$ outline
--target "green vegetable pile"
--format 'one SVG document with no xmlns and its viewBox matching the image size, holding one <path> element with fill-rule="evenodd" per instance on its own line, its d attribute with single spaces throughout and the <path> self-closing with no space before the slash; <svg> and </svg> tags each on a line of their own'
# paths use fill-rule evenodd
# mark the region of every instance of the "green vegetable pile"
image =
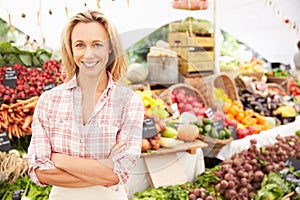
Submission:
<svg viewBox="0 0 300 200">
<path fill-rule="evenodd" d="M 1 43 L 0 41 L 0 66 L 9 65 L 7 66 L 12 66 L 15 64 L 21 64 L 25 66 L 32 67 L 42 67 L 42 66 L 45 62 L 51 58 L 52 55 L 53 54 L 43 49 L 39 49 L 35 52 L 33 52 L 22 50 L 16 47 L 11 45 L 12 44 L 6 41 L 2 41 Z"/>
<path fill-rule="evenodd" d="M 0 200 L 12 200 L 13 194 L 16 191 L 24 189 L 24 192 L 22 196 L 22 200 L 47 200 L 51 190 L 51 186 L 42 187 L 38 185 L 31 181 L 28 175 L 25 175 L 25 176 L 18 178 L 16 182 L 15 183 L 10 185 L 6 182 L 4 182 L 0 183 Z"/>
</svg>

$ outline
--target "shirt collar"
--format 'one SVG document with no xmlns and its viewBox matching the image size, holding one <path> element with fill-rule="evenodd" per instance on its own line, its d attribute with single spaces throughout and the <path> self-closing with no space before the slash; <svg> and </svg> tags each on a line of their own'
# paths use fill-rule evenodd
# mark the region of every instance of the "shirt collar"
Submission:
<svg viewBox="0 0 300 200">
<path fill-rule="evenodd" d="M 78 86 L 77 83 L 77 78 L 76 73 L 72 78 L 71 80 L 66 83 L 66 87 L 64 88 L 69 89 L 70 89 L 74 88 Z M 112 76 L 110 72 L 107 72 L 108 78 L 108 83 L 106 88 L 107 92 L 113 87 L 113 85 L 114 81 Z"/>
</svg>

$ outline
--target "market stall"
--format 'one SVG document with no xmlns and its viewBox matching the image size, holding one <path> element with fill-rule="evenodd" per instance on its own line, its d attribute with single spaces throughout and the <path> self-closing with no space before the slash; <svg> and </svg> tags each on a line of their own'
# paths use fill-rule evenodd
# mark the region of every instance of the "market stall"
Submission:
<svg viewBox="0 0 300 200">
<path fill-rule="evenodd" d="M 214 198 L 230 199 L 235 196 L 248 198 L 255 195 L 259 196 L 265 183 L 263 178 L 278 172 L 285 167 L 284 163 L 291 155 L 295 159 L 299 159 L 298 153 L 299 133 L 295 135 L 299 129 L 300 82 L 284 68 L 266 69 L 266 63 L 253 55 L 251 59 L 238 63 L 235 68 L 220 73 L 218 63 L 219 55 L 217 31 L 216 25 L 205 19 L 212 14 L 212 4 L 193 10 L 191 5 L 168 4 L 168 9 L 173 8 L 170 18 L 180 13 L 180 21 L 170 23 L 166 41 L 158 40 L 150 47 L 145 60 L 147 67 L 133 62 L 122 82 L 139 94 L 145 106 L 144 127 L 140 158 L 127 185 L 129 198 L 145 195 L 142 191 L 152 190 L 147 197 L 166 186 L 172 191 L 181 190 L 183 199 Z M 50 186 L 44 189 L 32 183 L 27 175 L 26 152 L 30 138 L 32 117 L 37 100 L 42 93 L 60 84 L 64 79 L 59 61 L 51 58 L 51 53 L 41 48 L 35 52 L 23 51 L 13 46 L 8 42 L 1 42 L 0 98 L 1 102 L 0 113 L 0 156 L 1 164 L 0 183 L 0 194 L 3 200 L 10 199 L 14 194 L 34 196 L 34 191 L 41 191 L 35 194 L 47 198 Z M 217 158 L 223 161 L 213 173 L 206 169 L 205 157 Z M 280 155 L 270 159 L 269 155 L 264 153 L 264 148 L 274 151 L 275 144 L 280 149 Z M 288 190 L 281 192 L 281 196 L 295 194 L 295 185 Z M 130 9 L 138 9 L 141 4 L 131 0 L 128 5 L 134 4 Z M 21 149 L 21 154 L 12 154 L 12 149 Z M 243 171 L 239 175 L 231 173 L 233 168 L 237 171 Z M 162 199 L 182 199 L 174 196 Z M 126 18 L 130 23 L 135 24 L 131 18 Z M 285 137 L 289 139 L 281 139 L 277 136 Z M 251 151 L 257 154 L 249 156 Z M 266 168 L 272 162 L 272 168 Z M 148 29 L 142 33 L 149 34 Z M 295 147 L 296 151 L 288 151 Z M 64 9 L 65 14 L 70 10 Z M 254 156 L 263 156 L 258 159 Z M 12 168 L 9 163 L 15 164 Z M 40 29 L 40 34 L 45 30 Z M 107 4 L 103 3 L 103 9 Z"/>
</svg>

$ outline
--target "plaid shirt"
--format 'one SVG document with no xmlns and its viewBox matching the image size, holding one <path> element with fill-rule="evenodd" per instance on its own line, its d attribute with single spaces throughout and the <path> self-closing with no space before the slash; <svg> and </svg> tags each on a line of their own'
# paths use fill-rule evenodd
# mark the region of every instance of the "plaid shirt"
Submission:
<svg viewBox="0 0 300 200">
<path fill-rule="evenodd" d="M 118 176 L 120 180 L 119 184 L 109 188 L 117 191 L 118 185 L 127 183 L 130 173 L 140 156 L 141 148 L 142 127 L 144 114 L 144 106 L 138 94 L 131 90 L 113 81 L 110 74 L 109 79 L 108 86 L 99 99 L 91 116 L 87 124 L 83 126 L 82 107 L 82 95 L 80 87 L 77 84 L 76 76 L 71 80 L 43 93 L 39 99 L 33 117 L 31 142 L 28 150 L 29 160 L 29 174 L 32 180 L 39 185 L 44 186 L 37 178 L 35 171 L 36 168 L 45 169 L 55 169 L 54 163 L 50 160 L 51 152 L 56 152 L 82 158 L 98 160 L 108 158 L 111 148 L 119 141 L 126 141 L 126 150 L 113 156 L 112 159 L 114 163 L 114 171 Z"/>
</svg>

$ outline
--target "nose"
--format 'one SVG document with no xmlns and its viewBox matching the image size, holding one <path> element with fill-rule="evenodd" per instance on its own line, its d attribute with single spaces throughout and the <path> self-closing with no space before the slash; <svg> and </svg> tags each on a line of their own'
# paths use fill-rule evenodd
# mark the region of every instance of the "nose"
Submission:
<svg viewBox="0 0 300 200">
<path fill-rule="evenodd" d="M 87 58 L 93 57 L 94 53 L 94 49 L 93 48 L 88 46 L 87 48 L 86 46 L 86 50 L 84 54 L 84 57 Z"/>
</svg>

